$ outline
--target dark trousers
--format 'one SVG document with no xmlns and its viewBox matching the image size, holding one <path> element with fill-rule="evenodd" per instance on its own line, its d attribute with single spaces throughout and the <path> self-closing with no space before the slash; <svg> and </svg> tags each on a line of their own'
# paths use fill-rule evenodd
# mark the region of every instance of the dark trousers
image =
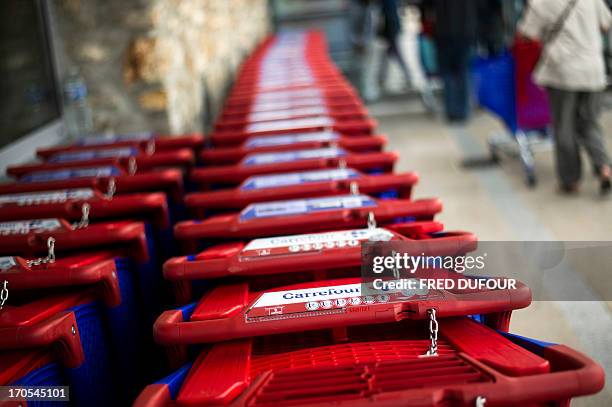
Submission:
<svg viewBox="0 0 612 407">
<path fill-rule="evenodd" d="M 562 185 L 569 186 L 578 182 L 582 174 L 582 165 L 580 153 L 580 146 L 584 147 L 594 167 L 598 170 L 605 165 L 609 165 L 610 161 L 602 134 L 599 118 L 602 104 L 602 92 L 589 92 L 571 91 L 549 88 L 548 92 L 553 122 L 553 129 L 555 142 L 556 164 L 558 175 Z"/>
<path fill-rule="evenodd" d="M 436 41 L 437 47 L 439 70 L 444 83 L 444 102 L 447 119 L 454 121 L 463 121 L 468 118 L 470 111 L 470 61 L 472 53 L 472 46 L 470 41 L 453 38 L 438 38 Z"/>
</svg>

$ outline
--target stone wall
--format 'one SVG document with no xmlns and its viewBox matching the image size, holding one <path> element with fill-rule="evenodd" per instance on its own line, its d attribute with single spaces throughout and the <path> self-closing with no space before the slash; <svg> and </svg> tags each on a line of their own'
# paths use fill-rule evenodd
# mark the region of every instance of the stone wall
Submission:
<svg viewBox="0 0 612 407">
<path fill-rule="evenodd" d="M 54 0 L 53 18 L 58 40 L 56 47 L 61 73 L 77 65 L 85 78 L 90 92 L 89 99 L 94 115 L 95 130 L 121 132 L 149 130 L 160 132 L 182 133 L 202 130 L 203 116 L 214 114 L 222 100 L 226 89 L 242 59 L 264 38 L 269 29 L 268 4 L 266 0 Z M 212 102 L 208 113 L 205 98 Z"/>
</svg>

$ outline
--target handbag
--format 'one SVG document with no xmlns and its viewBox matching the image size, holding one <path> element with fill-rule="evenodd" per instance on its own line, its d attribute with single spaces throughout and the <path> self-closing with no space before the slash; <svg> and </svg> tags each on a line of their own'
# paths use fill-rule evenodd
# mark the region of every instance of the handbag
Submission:
<svg viewBox="0 0 612 407">
<path fill-rule="evenodd" d="M 557 20 L 551 27 L 550 29 L 546 31 L 542 37 L 541 44 L 541 49 L 537 64 L 543 66 L 552 57 L 549 52 L 550 45 L 555 41 L 563 29 L 567 21 L 578 2 L 578 0 L 570 0 Z"/>
</svg>

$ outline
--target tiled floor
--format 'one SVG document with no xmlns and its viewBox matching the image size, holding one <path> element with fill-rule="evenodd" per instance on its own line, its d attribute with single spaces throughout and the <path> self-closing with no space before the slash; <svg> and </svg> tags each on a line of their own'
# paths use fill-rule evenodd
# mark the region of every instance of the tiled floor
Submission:
<svg viewBox="0 0 612 407">
<path fill-rule="evenodd" d="M 464 129 L 450 128 L 440 120 L 428 116 L 423 113 L 418 102 L 408 98 L 397 98 L 370 105 L 370 113 L 379 120 L 381 133 L 387 134 L 390 140 L 389 149 L 400 152 L 399 171 L 414 170 L 421 174 L 421 180 L 416 190 L 416 197 L 440 197 L 445 205 L 444 212 L 439 218 L 449 230 L 468 230 L 476 233 L 481 241 L 534 240 L 565 240 L 608 241 L 612 232 L 612 200 L 604 201 L 597 196 L 597 185 L 585 163 L 585 180 L 580 194 L 575 197 L 564 197 L 557 194 L 552 152 L 540 152 L 535 159 L 539 183 L 534 190 L 525 186 L 522 168 L 518 160 L 510 158 L 503 159 L 498 166 L 465 169 L 461 164 L 466 156 L 487 154 L 486 141 L 490 135 L 504 130 L 499 122 L 491 116 L 482 112 L 476 114 L 473 121 Z M 577 303 L 545 302 L 534 302 L 530 308 L 514 313 L 512 332 L 574 347 L 590 355 L 605 366 L 608 376 L 612 376 L 612 359 L 608 348 L 612 347 L 612 302 Z M 607 288 L 612 280 L 612 265 L 605 275 L 590 274 L 582 277 L 601 299 L 612 300 L 612 295 Z M 604 392 L 594 397 L 577 399 L 572 406 L 612 406 L 612 386 L 608 385 Z M 612 147 L 612 113 L 607 113 L 604 118 L 605 128 L 611 130 L 607 140 Z"/>
</svg>

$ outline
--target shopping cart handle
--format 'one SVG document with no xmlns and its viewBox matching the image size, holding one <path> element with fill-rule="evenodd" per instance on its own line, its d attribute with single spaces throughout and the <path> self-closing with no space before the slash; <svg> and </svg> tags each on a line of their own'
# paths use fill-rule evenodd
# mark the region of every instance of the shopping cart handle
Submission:
<svg viewBox="0 0 612 407">
<path fill-rule="evenodd" d="M 181 323 L 184 322 L 184 316 L 181 309 L 175 309 L 163 312 L 154 323 L 153 331 L 155 340 L 158 344 L 167 345 L 180 343 L 180 340 L 176 340 L 182 337 L 181 332 Z"/>
<path fill-rule="evenodd" d="M 167 407 L 172 400 L 172 398 L 169 387 L 165 384 L 153 384 L 147 386 L 139 395 L 132 405 L 134 407 Z"/>
<path fill-rule="evenodd" d="M 439 291 L 444 297 L 431 300 L 405 302 L 397 311 L 397 319 L 426 319 L 431 308 L 435 308 L 439 317 L 453 317 L 476 314 L 481 315 L 488 315 L 503 314 L 510 310 L 526 308 L 531 304 L 532 298 L 531 289 L 525 284 L 516 280 L 516 289 L 478 290 L 457 293 L 445 290 Z M 470 278 L 471 277 L 449 272 L 425 273 L 416 276 L 423 278 L 452 279 Z"/>
<path fill-rule="evenodd" d="M 142 192 L 149 191 L 158 191 L 163 190 L 168 194 L 168 198 L 175 202 L 181 202 L 184 191 L 183 175 L 181 170 L 172 168 L 159 171 L 122 176 L 115 179 L 117 193 L 125 193 L 138 191 Z"/>
<path fill-rule="evenodd" d="M 65 366 L 69 368 L 73 368 L 77 367 L 83 363 L 85 359 L 80 339 L 76 317 L 74 312 L 61 312 L 41 322 L 23 326 L 4 327 L 0 328 L 0 348 L 5 349 L 22 349 L 44 347 L 55 345 L 60 354 L 60 358 Z"/>
<path fill-rule="evenodd" d="M 115 261 L 111 260 L 101 261 L 80 267 L 59 267 L 55 264 L 44 264 L 33 268 L 28 265 L 26 260 L 16 256 L 16 266 L 3 273 L 3 278 L 13 290 L 27 290 L 39 288 L 83 286 L 97 286 L 101 294 L 100 297 L 108 307 L 117 307 L 122 301 Z"/>
</svg>

